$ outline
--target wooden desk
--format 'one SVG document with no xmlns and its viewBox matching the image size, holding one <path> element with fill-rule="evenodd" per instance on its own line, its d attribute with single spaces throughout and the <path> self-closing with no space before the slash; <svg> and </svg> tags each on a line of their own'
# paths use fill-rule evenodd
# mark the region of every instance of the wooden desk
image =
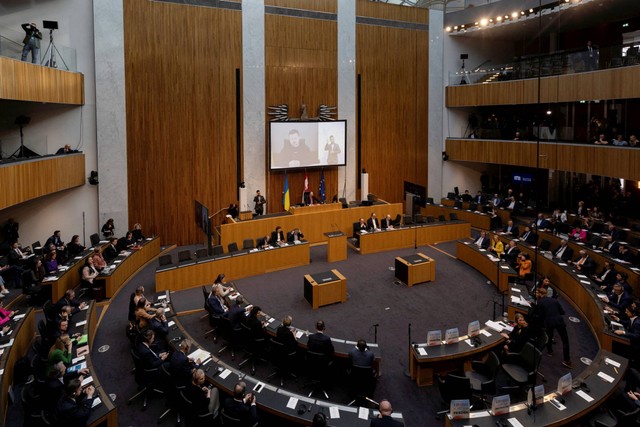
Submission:
<svg viewBox="0 0 640 427">
<path fill-rule="evenodd" d="M 0 367 L 4 372 L 1 377 L 2 388 L 0 392 L 0 407 L 2 423 L 6 425 L 6 420 L 8 409 L 8 393 L 9 387 L 13 384 L 15 363 L 22 357 L 28 354 L 32 342 L 34 338 L 36 328 L 35 323 L 35 311 L 31 308 L 29 308 L 22 319 L 17 322 L 11 321 L 6 325 L 11 325 L 13 332 L 10 336 L 14 339 L 13 345 L 4 349 L 4 353 L 0 357 Z M 19 402 L 20 396 L 16 395 L 15 397 Z"/>
<path fill-rule="evenodd" d="M 56 301 L 63 297 L 66 290 L 75 288 L 80 282 L 80 272 L 84 265 L 86 258 L 91 254 L 93 254 L 93 247 L 85 250 L 80 254 L 64 265 L 70 267 L 64 271 L 58 271 L 55 275 L 49 274 L 45 277 L 57 277 L 57 280 L 43 280 L 42 285 L 51 287 L 51 300 L 55 302 Z"/>
<path fill-rule="evenodd" d="M 512 267 L 506 263 L 491 260 L 488 255 L 492 254 L 487 250 L 481 250 L 471 242 L 467 241 L 458 241 L 456 244 L 456 255 L 458 259 L 473 267 L 486 277 L 490 281 L 497 286 L 500 292 L 506 292 L 509 288 L 508 282 L 510 277 L 518 276 L 518 272 Z"/>
<path fill-rule="evenodd" d="M 428 346 L 425 344 L 415 344 L 409 348 L 410 356 L 410 373 L 411 379 L 415 380 L 418 386 L 425 386 L 432 385 L 436 374 L 444 374 L 459 370 L 470 370 L 472 359 L 490 351 L 494 348 L 502 344 L 505 340 L 499 333 L 486 327 L 482 329 L 489 335 L 488 337 L 482 334 L 478 335 L 480 339 L 480 345 L 473 347 L 464 341 L 470 337 L 466 335 L 459 337 L 459 341 L 449 344 L 444 344 L 437 346 Z M 419 351 L 422 347 L 428 354 L 422 356 Z"/>
<path fill-rule="evenodd" d="M 394 218 L 403 212 L 403 204 L 399 203 L 391 204 L 378 204 L 371 206 L 355 207 L 342 210 L 341 204 L 334 204 L 338 209 L 325 211 L 313 212 L 281 216 L 265 218 L 260 217 L 250 221 L 243 221 L 233 224 L 223 224 L 220 228 L 220 244 L 226 249 L 229 243 L 235 242 L 239 244 L 246 238 L 254 239 L 258 236 L 269 234 L 279 225 L 287 232 L 297 227 L 301 230 L 309 243 L 323 243 L 327 241 L 324 233 L 328 230 L 338 230 L 349 236 L 353 235 L 353 223 L 358 221 L 360 217 L 369 218 L 373 211 L 380 218 L 384 218 L 388 213 Z M 308 208 L 315 208 L 314 205 Z"/>
<path fill-rule="evenodd" d="M 140 268 L 160 253 L 160 239 L 156 237 L 143 241 L 140 249 L 129 251 L 131 255 L 125 256 L 119 255 L 116 259 L 110 262 L 109 265 L 116 265 L 115 269 L 108 274 L 100 274 L 96 280 L 104 280 L 105 284 L 105 296 L 109 298 L 113 297 L 123 284 L 125 284 L 132 275 Z"/>
<path fill-rule="evenodd" d="M 311 305 L 314 310 L 322 306 L 342 302 L 346 302 L 346 279 L 338 270 L 334 269 L 331 272 L 319 273 L 313 275 L 304 275 L 304 297 Z"/>
<path fill-rule="evenodd" d="M 584 382 L 590 390 L 587 394 L 594 399 L 590 402 L 577 395 L 575 390 L 563 395 L 565 409 L 561 411 L 556 408 L 548 401 L 556 396 L 555 385 L 544 386 L 546 391 L 550 389 L 555 391 L 546 394 L 542 405 L 538 406 L 534 416 L 528 414 L 526 405 L 522 402 L 511 405 L 509 414 L 498 416 L 491 416 L 488 411 L 477 411 L 473 413 L 473 419 L 465 419 L 453 420 L 447 415 L 446 426 L 451 427 L 461 427 L 472 424 L 482 427 L 495 427 L 497 421 L 501 418 L 514 418 L 525 427 L 546 426 L 577 425 L 576 421 L 585 416 L 602 405 L 619 386 L 628 367 L 628 360 L 601 349 L 591 364 L 581 373 L 574 377 L 574 381 Z M 613 382 L 609 383 L 597 375 L 601 372 L 613 378 Z M 610 359 L 621 365 L 618 369 L 605 361 Z"/>
<path fill-rule="evenodd" d="M 400 257 L 395 257 L 395 277 L 411 287 L 416 284 L 435 280 L 435 260 L 432 259 L 421 253 L 417 253 L 416 255 Z"/>
<path fill-rule="evenodd" d="M 240 211 L 239 214 L 239 220 L 242 221 L 251 220 L 253 217 L 253 212 L 251 211 Z"/>
<path fill-rule="evenodd" d="M 396 228 L 374 232 L 364 233 L 360 233 L 359 237 L 360 243 L 360 254 L 366 254 L 425 245 L 465 238 L 470 237 L 470 225 L 468 222 L 456 221 L 445 223 L 433 223 L 420 226 Z"/>
<path fill-rule="evenodd" d="M 224 273 L 228 280 L 233 280 L 263 274 L 268 272 L 291 268 L 308 264 L 310 260 L 310 246 L 308 242 L 297 244 L 289 244 L 283 247 L 244 253 L 232 256 L 226 255 L 222 257 L 213 257 L 202 259 L 184 266 L 172 266 L 168 268 L 159 268 L 156 272 L 156 291 L 189 289 L 198 286 L 211 284 L 212 280 L 220 273 Z"/>
<path fill-rule="evenodd" d="M 421 214 L 424 216 L 433 216 L 437 218 L 440 215 L 444 215 L 446 219 L 449 219 L 451 214 L 456 214 L 459 220 L 470 222 L 472 227 L 487 230 L 491 230 L 491 216 L 484 213 L 478 212 L 441 205 L 428 204 L 425 208 L 421 208 Z"/>
<path fill-rule="evenodd" d="M 329 233 L 324 233 L 327 238 L 328 243 L 327 254 L 327 261 L 331 263 L 334 262 L 345 260 L 347 259 L 347 238 L 345 234 L 341 232 L 327 232 Z"/>
<path fill-rule="evenodd" d="M 308 206 L 294 206 L 290 207 L 289 212 L 293 215 L 307 214 L 314 213 L 319 213 L 331 211 L 342 210 L 342 203 L 328 203 L 326 204 L 319 204 Z"/>
</svg>

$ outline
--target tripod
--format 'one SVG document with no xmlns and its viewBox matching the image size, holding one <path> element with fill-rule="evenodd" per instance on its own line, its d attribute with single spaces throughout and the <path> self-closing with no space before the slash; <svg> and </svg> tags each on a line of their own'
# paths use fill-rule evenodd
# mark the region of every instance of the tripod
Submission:
<svg viewBox="0 0 640 427">
<path fill-rule="evenodd" d="M 56 61 L 56 57 L 55 52 L 62 62 L 66 70 L 69 71 L 69 69 L 63 57 L 57 48 L 54 41 L 53 33 L 54 29 L 50 29 L 50 39 L 49 44 L 42 58 L 41 66 L 44 62 L 44 65 L 53 68 L 58 68 Z M 49 56 L 47 60 L 47 55 Z"/>
<path fill-rule="evenodd" d="M 461 80 L 459 84 L 461 85 L 465 84 L 469 84 L 469 82 L 468 78 L 466 74 L 465 67 L 465 60 L 466 59 L 462 58 L 462 63 L 460 71 L 459 71 L 462 75 Z"/>
<path fill-rule="evenodd" d="M 38 156 L 38 154 L 28 148 L 24 146 L 23 135 L 23 124 L 21 123 L 19 124 L 20 130 L 20 145 L 18 148 L 9 158 L 25 158 Z"/>
</svg>

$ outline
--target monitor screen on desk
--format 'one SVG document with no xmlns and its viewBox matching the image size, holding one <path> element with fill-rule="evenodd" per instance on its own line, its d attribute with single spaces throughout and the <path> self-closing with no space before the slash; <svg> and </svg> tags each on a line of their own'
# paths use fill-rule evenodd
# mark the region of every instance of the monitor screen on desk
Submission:
<svg viewBox="0 0 640 427">
<path fill-rule="evenodd" d="M 270 148 L 270 169 L 275 170 L 312 167 L 342 166 L 346 165 L 346 120 L 324 122 L 316 121 L 304 121 L 270 122 L 269 132 Z"/>
</svg>

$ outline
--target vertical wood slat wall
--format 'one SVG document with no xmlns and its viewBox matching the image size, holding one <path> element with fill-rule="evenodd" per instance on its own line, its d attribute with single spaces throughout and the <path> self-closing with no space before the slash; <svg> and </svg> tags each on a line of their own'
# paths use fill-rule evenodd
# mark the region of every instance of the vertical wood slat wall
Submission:
<svg viewBox="0 0 640 427">
<path fill-rule="evenodd" d="M 235 71 L 242 68 L 241 29 L 241 15 L 239 11 L 181 5 L 143 0 L 127 0 L 124 5 L 125 63 L 126 76 L 129 215 L 131 223 L 141 222 L 146 233 L 160 235 L 163 243 L 187 244 L 205 240 L 202 232 L 196 227 L 194 217 L 194 198 L 208 206 L 213 212 L 237 200 L 236 152 L 235 95 Z"/>
<path fill-rule="evenodd" d="M 141 222 L 146 232 L 160 235 L 163 243 L 185 244 L 202 241 L 203 237 L 193 221 L 193 200 L 197 199 L 215 211 L 237 200 L 237 162 L 235 132 L 235 70 L 242 67 L 241 12 L 216 8 L 198 7 L 142 0 L 130 0 L 124 3 L 129 215 L 131 223 Z M 389 201 L 402 201 L 402 180 L 427 185 L 427 131 L 428 31 L 357 24 L 357 72 L 362 76 L 362 164 L 370 173 L 370 191 Z M 312 118 L 320 104 L 337 105 L 337 21 L 265 14 L 265 48 L 266 110 L 269 105 L 288 103 L 291 116 L 299 115 L 300 104 L 305 103 Z M 428 12 L 422 9 L 375 4 L 358 0 L 358 15 L 401 21 L 428 23 Z M 270 213 L 282 210 L 283 172 L 269 172 L 268 157 L 264 166 L 267 173 L 267 195 Z M 326 168 L 324 172 L 327 199 L 343 191 L 336 168 Z M 288 174 L 292 204 L 301 199 L 305 171 L 299 170 Z M 333 13 L 337 10 L 336 0 L 313 0 L 308 9 Z M 317 193 L 320 170 L 308 170 L 310 188 Z M 266 0 L 265 5 L 291 7 L 292 0 Z M 294 2 L 301 8 L 307 7 L 304 2 Z M 353 165 L 357 158 L 349 158 L 348 162 Z"/>
</svg>

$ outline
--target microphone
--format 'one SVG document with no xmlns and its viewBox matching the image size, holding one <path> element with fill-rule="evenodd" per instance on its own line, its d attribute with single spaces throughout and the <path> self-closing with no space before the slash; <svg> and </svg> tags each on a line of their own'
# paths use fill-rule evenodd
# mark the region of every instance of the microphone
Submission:
<svg viewBox="0 0 640 427">
<path fill-rule="evenodd" d="M 371 326 L 375 327 L 379 327 L 379 324 L 377 323 Z"/>
</svg>

